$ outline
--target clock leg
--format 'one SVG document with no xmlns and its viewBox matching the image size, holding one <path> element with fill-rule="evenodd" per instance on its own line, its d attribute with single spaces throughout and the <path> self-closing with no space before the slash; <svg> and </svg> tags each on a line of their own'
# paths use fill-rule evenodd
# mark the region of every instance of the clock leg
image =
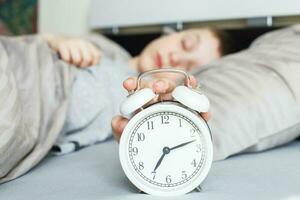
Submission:
<svg viewBox="0 0 300 200">
<path fill-rule="evenodd" d="M 198 192 L 202 192 L 202 187 L 200 185 L 196 187 L 195 190 Z"/>
<path fill-rule="evenodd" d="M 138 192 L 141 194 L 146 194 L 146 193 L 139 189 L 138 188 Z"/>
<path fill-rule="evenodd" d="M 135 186 L 135 185 L 130 182 L 129 183 L 132 190 L 133 188 L 133 191 L 141 194 L 147 194 L 141 190 Z"/>
</svg>

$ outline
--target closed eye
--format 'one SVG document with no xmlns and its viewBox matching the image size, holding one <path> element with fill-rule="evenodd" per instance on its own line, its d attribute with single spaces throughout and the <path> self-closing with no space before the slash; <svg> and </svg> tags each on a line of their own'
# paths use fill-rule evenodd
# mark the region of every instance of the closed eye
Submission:
<svg viewBox="0 0 300 200">
<path fill-rule="evenodd" d="M 194 50 L 199 44 L 200 42 L 200 38 L 198 34 L 192 33 L 186 33 L 183 37 L 181 43 L 182 47 L 184 51 L 189 51 L 189 52 Z"/>
</svg>

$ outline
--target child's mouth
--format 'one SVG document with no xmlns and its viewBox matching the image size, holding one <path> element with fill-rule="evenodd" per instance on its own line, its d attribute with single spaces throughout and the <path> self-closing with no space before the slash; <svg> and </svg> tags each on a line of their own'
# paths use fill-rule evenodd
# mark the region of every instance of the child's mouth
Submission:
<svg viewBox="0 0 300 200">
<path fill-rule="evenodd" d="M 155 56 L 155 63 L 157 67 L 161 68 L 162 66 L 162 58 L 160 54 L 159 53 L 158 51 Z"/>
</svg>

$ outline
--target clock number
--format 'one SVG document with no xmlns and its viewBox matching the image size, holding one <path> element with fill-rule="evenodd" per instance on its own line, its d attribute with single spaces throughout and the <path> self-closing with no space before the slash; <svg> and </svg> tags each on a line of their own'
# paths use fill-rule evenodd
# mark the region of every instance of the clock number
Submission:
<svg viewBox="0 0 300 200">
<path fill-rule="evenodd" d="M 179 119 L 179 127 L 182 127 L 182 121 L 183 120 Z"/>
<path fill-rule="evenodd" d="M 171 177 L 172 176 L 168 175 L 166 177 L 166 183 L 171 183 L 172 181 Z"/>
<path fill-rule="evenodd" d="M 192 164 L 195 168 L 196 166 L 196 159 L 192 159 L 194 160 L 191 162 L 191 166 Z"/>
<path fill-rule="evenodd" d="M 153 121 L 147 121 L 147 126 L 148 130 L 153 130 L 154 128 Z"/>
<path fill-rule="evenodd" d="M 196 151 L 197 153 L 201 152 L 201 144 L 197 144 L 196 146 L 197 150 Z"/>
<path fill-rule="evenodd" d="M 162 115 L 161 118 L 161 123 L 164 124 L 169 124 L 170 123 L 169 120 L 169 116 L 167 115 Z"/>
<path fill-rule="evenodd" d="M 196 135 L 196 130 L 194 129 L 190 129 L 190 135 L 191 137 L 195 137 Z"/>
<path fill-rule="evenodd" d="M 144 133 L 137 133 L 137 137 L 138 141 L 144 141 L 145 139 L 145 137 Z"/>
<path fill-rule="evenodd" d="M 182 179 L 186 179 L 188 176 L 186 172 L 187 171 L 182 171 L 182 176 L 181 177 Z"/>
<path fill-rule="evenodd" d="M 138 153 L 138 148 L 137 147 L 133 147 L 132 150 L 133 155 L 136 156 Z"/>
<path fill-rule="evenodd" d="M 139 170 L 143 170 L 144 168 L 144 164 L 141 160 L 138 164 L 140 164 L 138 166 Z"/>
<path fill-rule="evenodd" d="M 156 172 L 154 171 L 151 172 L 151 173 L 153 177 L 151 178 L 154 180 L 156 176 Z"/>
</svg>

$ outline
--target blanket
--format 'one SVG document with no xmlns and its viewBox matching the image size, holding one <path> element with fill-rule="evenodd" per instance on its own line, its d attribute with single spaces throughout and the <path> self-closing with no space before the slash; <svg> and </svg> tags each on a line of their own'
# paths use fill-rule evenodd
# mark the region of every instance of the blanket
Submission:
<svg viewBox="0 0 300 200">
<path fill-rule="evenodd" d="M 0 183 L 11 180 L 23 174 L 35 166 L 41 159 L 45 157 L 57 138 L 63 126 L 65 120 L 70 90 L 73 78 L 76 73 L 75 68 L 69 66 L 65 63 L 58 59 L 45 42 L 38 36 L 28 36 L 18 38 L 0 37 L 0 142 Z"/>
<path fill-rule="evenodd" d="M 0 145 L 0 183 L 6 182 L 22 175 L 39 163 L 48 153 L 63 132 L 63 128 L 67 120 L 69 106 L 73 83 L 78 73 L 78 69 L 74 66 L 69 65 L 58 58 L 57 54 L 50 49 L 45 41 L 38 35 L 18 37 L 0 37 Z M 121 46 L 98 34 L 91 34 L 82 38 L 90 41 L 100 48 L 103 56 L 110 58 L 112 60 L 126 61 L 131 57 Z"/>
</svg>

